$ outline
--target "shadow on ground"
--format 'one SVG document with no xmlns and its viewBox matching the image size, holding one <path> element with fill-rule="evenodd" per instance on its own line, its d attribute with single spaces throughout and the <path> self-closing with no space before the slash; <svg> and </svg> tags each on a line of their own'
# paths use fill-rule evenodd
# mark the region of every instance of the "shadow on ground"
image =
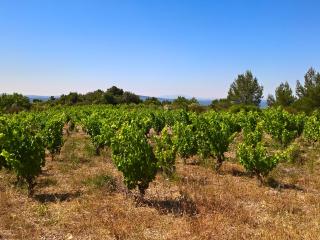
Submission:
<svg viewBox="0 0 320 240">
<path fill-rule="evenodd" d="M 304 189 L 296 185 L 292 184 L 290 184 L 282 183 L 273 178 L 269 178 L 267 181 L 267 185 L 271 187 L 271 188 L 278 189 L 288 189 L 300 191 L 304 191 Z"/>
<path fill-rule="evenodd" d="M 79 197 L 81 194 L 78 190 L 77 192 L 71 193 L 54 193 L 42 194 L 38 194 L 34 195 L 34 199 L 38 201 L 38 202 L 45 203 L 52 202 L 52 203 L 68 201 L 72 200 Z"/>
<path fill-rule="evenodd" d="M 141 206 L 146 206 L 154 208 L 161 214 L 172 214 L 175 216 L 183 216 L 181 215 L 193 216 L 197 215 L 199 212 L 195 203 L 191 198 L 185 195 L 183 195 L 176 199 L 155 200 L 153 199 L 138 199 L 137 204 Z"/>
</svg>

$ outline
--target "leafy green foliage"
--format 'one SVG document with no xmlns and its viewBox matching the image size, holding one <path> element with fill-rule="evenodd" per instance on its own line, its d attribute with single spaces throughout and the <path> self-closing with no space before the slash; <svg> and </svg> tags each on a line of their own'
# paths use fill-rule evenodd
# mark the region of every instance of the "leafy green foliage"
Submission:
<svg viewBox="0 0 320 240">
<path fill-rule="evenodd" d="M 223 162 L 225 159 L 224 153 L 228 150 L 230 144 L 234 138 L 235 134 L 235 128 L 233 127 L 233 123 L 229 117 L 228 115 L 217 114 L 215 113 L 216 114 L 212 114 L 208 117 L 209 129 L 210 145 L 211 151 L 213 154 L 217 159 L 217 163 L 216 167 L 217 171 L 221 166 Z"/>
<path fill-rule="evenodd" d="M 154 97 L 149 97 L 145 99 L 144 104 L 149 105 L 153 105 L 160 106 L 161 104 L 160 100 L 158 98 Z"/>
<path fill-rule="evenodd" d="M 175 171 L 175 166 L 176 150 L 174 145 L 173 144 L 171 131 L 168 126 L 164 127 L 159 136 L 154 136 L 155 143 L 154 152 L 157 162 L 158 168 L 160 168 L 166 175 L 170 177 Z"/>
<path fill-rule="evenodd" d="M 224 110 L 228 109 L 228 107 L 229 109 L 231 105 L 232 107 L 232 102 L 231 104 L 230 100 L 226 99 L 215 99 L 214 101 L 213 99 L 210 105 L 211 108 L 217 111 Z"/>
<path fill-rule="evenodd" d="M 227 110 L 232 113 L 237 113 L 242 111 L 247 112 L 261 112 L 261 110 L 258 106 L 254 105 L 240 104 L 234 104 Z"/>
<path fill-rule="evenodd" d="M 250 112 L 241 111 L 235 116 L 235 120 L 239 126 L 240 130 L 243 129 L 242 130 L 245 137 L 245 140 L 248 134 L 250 134 L 256 130 L 258 124 L 259 122 L 261 126 L 261 117 L 259 112 L 255 112 L 249 111 Z M 261 127 L 262 126 L 258 127 L 261 128 Z M 239 132 L 239 129 L 237 129 L 238 130 Z"/>
<path fill-rule="evenodd" d="M 201 116 L 193 118 L 193 122 L 194 130 L 193 134 L 195 138 L 195 145 L 197 149 L 197 155 L 198 155 L 203 159 L 210 157 L 214 155 L 211 144 L 212 143 L 211 139 L 211 135 L 209 122 L 205 117 Z"/>
<path fill-rule="evenodd" d="M 272 135 L 272 137 L 282 144 L 284 146 L 286 146 L 293 140 L 302 133 L 303 127 L 304 122 L 303 121 L 304 117 L 300 115 L 294 115 L 289 113 L 285 111 L 280 107 L 274 109 L 269 109 L 264 112 L 264 119 L 266 132 Z"/>
<path fill-rule="evenodd" d="M 176 122 L 176 123 L 173 127 L 173 143 L 176 149 L 177 149 L 177 153 L 183 160 L 185 164 L 186 160 L 186 159 L 196 154 L 197 152 L 197 145 L 196 141 L 197 141 L 196 137 L 194 133 L 194 126 L 191 124 L 185 124 L 181 122 Z"/>
<path fill-rule="evenodd" d="M 320 111 L 315 111 L 311 116 L 307 118 L 304 129 L 304 136 L 308 141 L 315 142 L 319 142 L 320 140 Z"/>
<path fill-rule="evenodd" d="M 195 98 L 188 99 L 184 97 L 180 96 L 177 97 L 177 98 L 173 100 L 172 105 L 175 109 L 180 109 L 189 110 L 190 108 L 190 107 L 195 110 L 196 106 L 200 107 L 199 104 L 198 100 Z"/>
<path fill-rule="evenodd" d="M 258 80 L 253 75 L 251 72 L 252 71 L 248 71 L 244 74 L 238 75 L 237 79 L 234 81 L 230 87 L 228 94 L 228 99 L 233 102 L 239 104 L 254 105 L 259 106 L 261 99 L 263 95 L 263 87 L 258 84 Z"/>
<path fill-rule="evenodd" d="M 279 161 L 279 157 L 277 154 L 270 156 L 267 154 L 266 149 L 262 144 L 261 142 L 258 142 L 255 146 L 250 144 L 244 143 L 239 144 L 237 151 L 237 156 L 239 160 L 240 164 L 242 164 L 247 171 L 252 173 L 256 175 L 261 182 L 263 178 L 263 177 L 267 176 L 272 169 L 277 166 L 277 165 Z"/>
<path fill-rule="evenodd" d="M 259 121 L 253 129 L 252 126 L 248 125 L 243 128 L 243 132 L 244 138 L 243 142 L 248 145 L 256 146 L 258 143 L 262 141 L 263 134 L 264 124 L 261 120 L 260 123 Z"/>
<path fill-rule="evenodd" d="M 301 161 L 301 156 L 300 158 L 301 151 L 299 145 L 296 143 L 291 143 L 286 149 L 282 151 L 281 155 L 283 160 L 287 162 L 292 164 Z"/>
<path fill-rule="evenodd" d="M 124 123 L 121 129 L 120 129 L 112 140 L 112 158 L 114 162 L 117 167 L 123 174 L 125 183 L 129 189 L 133 189 L 137 186 L 141 194 L 144 194 L 150 183 L 155 177 L 157 170 L 157 162 L 154 155 L 152 148 L 149 144 L 145 135 L 144 131 L 139 128 L 133 124 Z"/>
<path fill-rule="evenodd" d="M 304 84 L 302 85 L 298 80 L 297 82 L 296 93 L 299 99 L 295 102 L 294 107 L 305 112 L 310 113 L 316 109 L 320 107 L 320 73 L 315 70 L 316 69 L 310 68 L 305 75 L 304 80 Z"/>
<path fill-rule="evenodd" d="M 10 142 L 5 140 L 7 139 L 5 138 L 8 133 L 9 127 L 7 120 L 7 118 L 1 116 L 0 119 L 0 153 L 5 149 L 9 148 L 10 146 Z M 6 161 L 4 157 L 0 155 L 0 170 L 3 168 L 9 169 L 8 163 Z"/>
<path fill-rule="evenodd" d="M 26 181 L 28 185 L 29 195 L 33 195 L 33 190 L 35 183 L 35 178 L 41 173 L 41 169 L 45 162 L 45 152 L 43 140 L 41 136 L 37 133 L 32 130 L 31 125 L 23 125 L 19 124 L 17 120 L 8 119 L 7 124 L 7 128 L 6 132 L 2 134 L 0 139 L 2 148 L 1 156 L 4 158 L 9 169 L 12 169 L 16 174 L 18 178 Z"/>
<path fill-rule="evenodd" d="M 12 113 L 17 112 L 24 110 L 28 110 L 31 108 L 31 104 L 28 98 L 20 94 L 16 93 L 12 94 L 0 94 L 0 112 L 8 113 Z"/>
<path fill-rule="evenodd" d="M 57 117 L 55 118 L 49 119 L 44 129 L 43 134 L 43 135 L 45 139 L 45 145 L 46 147 L 49 151 L 51 155 L 52 159 L 54 159 L 54 155 L 60 153 L 61 148 L 63 145 L 63 132 L 64 122 L 62 117 Z"/>
<path fill-rule="evenodd" d="M 260 181 L 263 182 L 263 178 L 267 176 L 272 169 L 276 167 L 279 161 L 281 156 L 279 154 L 269 155 L 266 150 L 266 149 L 263 145 L 262 141 L 263 131 L 263 123 L 259 122 L 255 130 L 251 131 L 248 129 L 244 129 L 244 142 L 239 144 L 236 153 L 240 163 L 249 172 L 255 174 Z"/>
<path fill-rule="evenodd" d="M 139 96 L 133 93 L 125 91 L 115 86 L 113 86 L 105 91 L 100 90 L 100 89 L 93 92 L 89 92 L 85 94 L 81 94 L 76 92 L 71 92 L 66 95 L 61 95 L 59 99 L 54 99 L 50 100 L 50 104 L 54 103 L 62 105 L 70 105 L 68 106 L 83 104 L 110 104 L 114 105 L 123 103 L 126 104 L 133 103 L 137 104 L 142 102 L 139 97 Z"/>
<path fill-rule="evenodd" d="M 292 90 L 289 85 L 288 82 L 284 82 L 286 83 L 282 83 L 276 88 L 275 93 L 275 98 L 271 95 L 268 96 L 268 106 L 278 106 L 287 107 L 294 103 L 295 102 L 295 98 L 293 94 Z"/>
<path fill-rule="evenodd" d="M 244 141 L 238 146 L 237 155 L 241 164 L 249 171 L 255 174 L 262 179 L 275 167 L 280 159 L 293 159 L 298 151 L 289 144 L 304 131 L 304 136 L 311 141 L 319 141 L 319 114 L 315 113 L 308 118 L 303 114 L 291 114 L 280 108 L 256 111 L 250 108 L 235 111 L 221 112 L 208 111 L 204 113 L 197 113 L 185 110 L 164 110 L 160 108 L 147 108 L 143 105 L 137 106 L 128 105 L 116 106 L 98 106 L 84 106 L 54 107 L 49 110 L 36 112 L 23 112 L 13 115 L 0 115 L 0 168 L 5 168 L 15 172 L 19 178 L 30 183 L 30 192 L 33 187 L 36 177 L 40 172 L 44 159 L 43 154 L 45 147 L 53 154 L 58 153 L 62 145 L 62 131 L 63 123 L 70 122 L 78 126 L 88 133 L 95 148 L 99 150 L 105 147 L 111 147 L 113 161 L 119 170 L 123 173 L 125 181 L 129 189 L 138 187 L 142 195 L 160 168 L 167 175 L 174 173 L 177 154 L 184 160 L 193 156 L 198 156 L 204 159 L 217 159 L 217 170 L 225 159 L 225 155 L 236 134 L 240 131 L 239 138 L 243 133 Z M 270 154 L 263 144 L 265 132 L 282 144 L 282 153 Z M 124 94 L 118 89 L 114 88 L 108 92 L 117 96 Z"/>
<path fill-rule="evenodd" d="M 82 121 L 84 128 L 84 129 L 89 135 L 93 144 L 96 149 L 97 156 L 98 155 L 100 150 L 103 146 L 101 142 L 102 142 L 100 137 L 101 129 L 101 125 L 102 125 L 100 116 L 96 113 L 89 116 Z"/>
</svg>

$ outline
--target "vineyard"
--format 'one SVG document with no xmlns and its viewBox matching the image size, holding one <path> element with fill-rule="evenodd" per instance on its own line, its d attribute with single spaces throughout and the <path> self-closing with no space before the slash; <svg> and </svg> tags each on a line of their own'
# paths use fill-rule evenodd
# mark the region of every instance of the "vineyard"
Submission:
<svg viewBox="0 0 320 240">
<path fill-rule="evenodd" d="M 319 200 L 320 180 L 318 171 L 320 160 L 320 112 L 316 111 L 310 115 L 289 113 L 281 108 L 270 108 L 260 111 L 240 111 L 236 113 L 210 111 L 199 113 L 183 110 L 167 110 L 142 107 L 93 105 L 95 106 L 56 107 L 49 110 L 0 115 L 0 239 L 13 239 L 26 238 L 32 231 L 37 239 L 222 239 L 316 239 L 320 234 L 320 209 Z M 55 225 L 64 230 L 62 234 L 56 231 Z M 63 186 L 67 186 L 63 193 L 56 192 Z M 20 212 L 24 218 L 19 219 Z"/>
</svg>

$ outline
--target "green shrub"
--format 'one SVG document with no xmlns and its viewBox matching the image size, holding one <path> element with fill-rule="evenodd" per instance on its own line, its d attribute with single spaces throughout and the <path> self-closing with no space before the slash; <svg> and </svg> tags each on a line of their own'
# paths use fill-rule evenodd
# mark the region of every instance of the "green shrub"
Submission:
<svg viewBox="0 0 320 240">
<path fill-rule="evenodd" d="M 112 140 L 111 149 L 112 147 L 112 158 L 119 171 L 123 172 L 125 183 L 129 189 L 133 189 L 137 187 L 142 195 L 144 195 L 145 191 L 148 187 L 150 182 L 154 179 L 157 172 L 157 162 L 154 155 L 152 148 L 149 144 L 143 130 L 132 124 L 125 123 Z"/>
</svg>

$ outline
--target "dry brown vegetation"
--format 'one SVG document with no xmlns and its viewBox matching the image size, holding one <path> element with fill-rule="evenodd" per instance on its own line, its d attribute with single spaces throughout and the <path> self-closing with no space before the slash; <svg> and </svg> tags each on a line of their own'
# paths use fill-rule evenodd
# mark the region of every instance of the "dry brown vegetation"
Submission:
<svg viewBox="0 0 320 240">
<path fill-rule="evenodd" d="M 210 164 L 196 164 L 192 161 L 185 165 L 178 161 L 176 175 L 170 181 L 159 174 L 147 191 L 144 199 L 137 198 L 135 193 L 128 192 L 122 182 L 122 176 L 113 165 L 108 151 L 102 152 L 102 156 L 96 156 L 88 138 L 83 133 L 74 133 L 68 137 L 60 156 L 52 162 L 49 157 L 43 173 L 37 180 L 38 184 L 33 198 L 28 198 L 24 186 L 16 187 L 14 176 L 4 170 L 0 171 L 0 239 L 157 239 L 320 239 L 320 175 L 320 152 L 303 145 L 302 160 L 296 164 L 281 164 L 272 172 L 268 186 L 260 186 L 255 179 L 247 175 L 235 161 L 233 152 L 228 153 L 229 161 L 224 164 L 219 174 L 214 172 Z"/>
</svg>

